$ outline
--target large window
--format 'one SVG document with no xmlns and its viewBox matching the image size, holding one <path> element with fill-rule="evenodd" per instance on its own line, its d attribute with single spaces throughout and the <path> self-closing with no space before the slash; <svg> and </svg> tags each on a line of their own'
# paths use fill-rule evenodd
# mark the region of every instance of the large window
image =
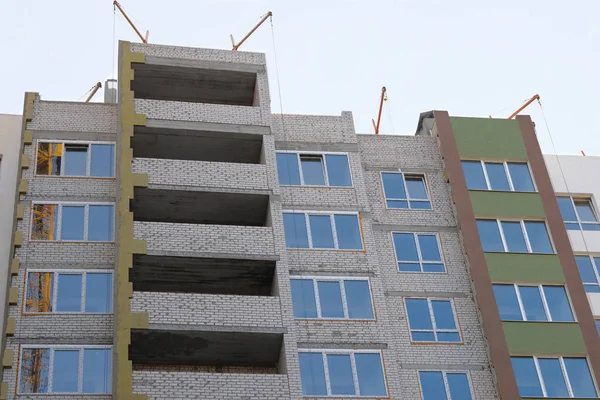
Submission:
<svg viewBox="0 0 600 400">
<path fill-rule="evenodd" d="M 539 321 L 570 322 L 574 321 L 572 310 L 564 286 L 557 286 L 541 285 L 537 286 L 498 284 L 494 284 L 493 288 L 501 319 L 505 321 Z"/>
<path fill-rule="evenodd" d="M 560 357 L 556 358 L 528 357 L 511 357 L 512 365 L 521 397 L 579 398 L 597 398 L 597 393 L 590 372 L 587 360 L 583 358 Z"/>
<path fill-rule="evenodd" d="M 419 381 L 423 400 L 473 400 L 472 390 L 468 374 L 467 372 L 441 371 L 419 371 Z"/>
<path fill-rule="evenodd" d="M 110 203 L 78 203 L 74 202 L 52 203 L 41 203 L 33 202 L 32 209 L 31 239 L 49 241 L 90 241 L 109 242 L 114 240 L 114 205 Z"/>
<path fill-rule="evenodd" d="M 78 141 L 68 142 L 43 142 L 39 141 L 37 149 L 36 172 L 37 175 L 88 177 L 115 177 L 115 144 L 108 142 L 82 142 Z"/>
<path fill-rule="evenodd" d="M 357 319 L 362 320 L 374 319 L 374 315 L 369 282 L 367 279 L 356 278 L 294 277 L 291 280 L 291 287 L 294 315 L 297 318 L 342 319 Z"/>
<path fill-rule="evenodd" d="M 392 234 L 398 268 L 399 272 L 445 272 L 445 267 L 442 259 L 439 240 L 437 234 L 427 233 L 406 233 L 394 232 Z"/>
<path fill-rule="evenodd" d="M 398 172 L 382 172 L 381 176 L 386 203 L 386 207 L 392 209 L 431 209 L 431 204 L 424 175 L 420 174 L 406 174 Z"/>
<path fill-rule="evenodd" d="M 482 246 L 485 252 L 505 252 L 528 253 L 537 253 L 552 254 L 553 250 L 548 233 L 545 222 L 541 221 L 517 221 L 477 219 L 477 225 Z"/>
<path fill-rule="evenodd" d="M 362 238 L 359 218 L 357 213 L 334 213 L 312 212 L 284 212 L 283 217 L 286 245 L 289 248 L 332 249 L 359 250 L 363 250 Z"/>
<path fill-rule="evenodd" d="M 347 154 L 333 153 L 315 153 L 277 152 L 276 156 L 277 162 L 279 185 L 333 186 L 348 187 L 352 187 L 352 182 Z"/>
<path fill-rule="evenodd" d="M 589 256 L 575 256 L 576 261 L 581 278 L 584 285 L 585 291 L 591 293 L 600 293 L 600 275 L 599 271 L 600 265 L 600 256 Z"/>
<path fill-rule="evenodd" d="M 25 345 L 21 347 L 18 392 L 22 394 L 30 393 L 57 394 L 71 394 L 75 393 L 98 394 L 111 393 L 111 376 L 112 372 L 111 357 L 111 348 L 107 346 L 33 346 Z"/>
<path fill-rule="evenodd" d="M 515 191 L 520 192 L 534 192 L 535 189 L 527 163 L 509 162 L 466 161 L 461 162 L 468 189 L 473 190 Z"/>
<path fill-rule="evenodd" d="M 50 271 L 46 270 L 27 270 L 24 311 L 26 313 L 112 313 L 112 272 L 100 270 L 95 271 L 67 270 Z"/>
<path fill-rule="evenodd" d="M 600 230 L 600 224 L 598 220 L 597 214 L 593 206 L 590 198 L 557 197 L 557 201 L 560 209 L 561 214 L 567 230 L 583 230 L 596 231 Z"/>
<path fill-rule="evenodd" d="M 386 397 L 387 393 L 381 352 L 364 351 L 320 350 L 318 351 L 299 351 L 299 360 L 303 394 L 307 396 L 353 396 Z"/>
<path fill-rule="evenodd" d="M 449 299 L 425 298 L 405 298 L 405 305 L 411 337 L 412 342 L 461 342 L 461 336 L 458 327 L 458 321 L 455 312 L 453 302 Z"/>
</svg>

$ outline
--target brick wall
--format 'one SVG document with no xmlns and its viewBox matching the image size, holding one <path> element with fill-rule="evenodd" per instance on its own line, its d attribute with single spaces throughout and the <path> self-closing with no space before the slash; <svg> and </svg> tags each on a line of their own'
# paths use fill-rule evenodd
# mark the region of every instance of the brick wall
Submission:
<svg viewBox="0 0 600 400">
<path fill-rule="evenodd" d="M 44 101 L 38 99 L 34 104 L 32 120 L 27 125 L 27 129 L 34 130 L 49 130 L 70 131 L 115 133 L 117 130 L 117 107 L 115 104 L 93 103 L 68 102 Z"/>
</svg>

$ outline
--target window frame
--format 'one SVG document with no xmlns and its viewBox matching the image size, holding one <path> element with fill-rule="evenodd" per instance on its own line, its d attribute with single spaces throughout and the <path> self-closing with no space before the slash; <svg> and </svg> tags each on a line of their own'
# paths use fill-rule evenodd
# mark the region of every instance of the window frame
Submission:
<svg viewBox="0 0 600 400">
<path fill-rule="evenodd" d="M 87 273 L 96 273 L 111 274 L 111 295 L 114 295 L 114 270 L 108 269 L 25 269 L 24 286 L 24 300 L 21 308 L 23 315 L 31 316 L 38 315 L 46 315 L 71 314 L 79 315 L 84 314 L 107 315 L 113 314 L 114 310 L 114 302 L 111 300 L 111 310 L 106 312 L 85 312 L 86 300 L 86 291 Z M 52 288 L 52 309 L 57 311 L 58 291 L 58 274 L 75 275 L 82 275 L 81 290 L 81 311 L 72 311 L 30 312 L 26 311 L 27 290 L 29 285 L 29 272 L 38 273 L 50 273 L 53 275 Z"/>
<path fill-rule="evenodd" d="M 431 197 L 431 193 L 426 173 L 421 173 L 403 172 L 399 170 L 390 171 L 382 170 L 379 174 L 384 201 L 385 209 L 394 210 L 409 210 L 434 211 Z M 398 198 L 388 198 L 386 195 L 383 177 L 385 173 L 390 174 L 397 174 L 401 175 L 404 189 L 406 195 L 406 199 Z M 422 177 L 425 189 L 427 195 L 427 199 L 420 199 L 412 200 L 406 183 L 406 176 Z M 388 207 L 388 201 L 406 201 L 408 206 L 407 208 L 402 208 Z M 429 209 L 418 208 L 414 208 L 410 205 L 412 201 L 419 203 L 429 203 L 430 207 Z"/>
<path fill-rule="evenodd" d="M 397 273 L 432 274 L 440 274 L 449 273 L 446 267 L 445 256 L 441 244 L 441 240 L 438 232 L 417 232 L 395 231 L 391 232 L 392 245 L 394 252 L 394 257 L 396 261 Z M 395 233 L 402 234 L 413 234 L 415 241 L 418 256 L 419 260 L 415 262 L 403 261 L 398 260 L 394 237 Z M 431 261 L 422 261 L 422 254 L 419 241 L 418 240 L 418 235 L 435 236 L 441 260 L 439 262 Z M 420 267 L 421 271 L 400 271 L 399 267 L 400 263 L 418 263 Z M 444 272 L 423 271 L 423 264 L 442 264 L 444 268 Z"/>
<path fill-rule="evenodd" d="M 464 339 L 455 304 L 454 298 L 446 297 L 405 296 L 403 300 L 404 311 L 406 316 L 407 326 L 411 343 L 418 344 L 439 344 L 444 345 L 451 344 L 449 345 L 464 344 Z M 414 341 L 412 338 L 412 334 L 413 330 L 410 326 L 410 322 L 406 300 L 408 299 L 423 299 L 427 300 L 428 311 L 433 333 L 436 340 L 434 341 Z M 454 320 L 456 326 L 456 330 L 444 329 L 437 329 L 432 305 L 432 301 L 437 301 L 435 300 L 449 301 L 451 306 Z M 438 337 L 437 332 L 458 333 L 460 340 L 456 342 L 441 341 L 437 340 Z M 414 329 L 417 332 L 430 332 L 430 330 Z"/>
<path fill-rule="evenodd" d="M 115 179 L 117 171 L 116 170 L 117 159 L 116 148 L 116 142 L 108 141 L 94 141 L 72 140 L 53 140 L 37 139 L 34 148 L 35 153 L 34 170 L 34 176 L 39 177 L 70 178 L 108 179 Z M 41 143 L 62 144 L 62 153 L 60 166 L 61 170 L 61 175 L 53 175 L 37 174 L 37 168 L 39 145 Z M 90 175 L 91 169 L 91 144 L 108 145 L 112 145 L 114 149 L 113 172 L 114 170 L 113 176 L 109 176 L 103 177 Z M 88 145 L 88 148 L 86 158 L 86 175 L 64 175 L 63 172 L 65 169 L 65 161 L 66 145 L 72 145 L 70 144 L 81 145 Z"/>
<path fill-rule="evenodd" d="M 515 290 L 517 300 L 521 314 L 522 320 L 506 320 L 502 319 L 502 321 L 513 322 L 548 322 L 571 323 L 578 323 L 569 293 L 565 285 L 543 284 L 528 284 L 506 283 L 494 283 L 493 286 L 513 286 Z M 544 286 L 556 287 L 560 287 L 564 289 L 567 300 L 569 304 L 570 310 L 573 316 L 573 321 L 553 321 L 549 306 L 546 297 L 544 290 L 543 291 Z M 534 287 L 538 288 L 547 320 L 545 321 L 531 320 L 533 321 L 528 320 L 521 296 L 520 291 L 520 287 Z"/>
<path fill-rule="evenodd" d="M 500 253 L 531 254 L 556 254 L 556 250 L 548 224 L 547 220 L 539 219 L 529 219 L 523 220 L 506 218 L 500 219 L 488 218 L 484 217 L 478 218 L 476 216 L 476 221 L 495 221 L 497 225 L 501 237 L 502 245 L 504 249 L 503 251 L 485 251 L 483 252 Z M 551 252 L 547 253 L 533 252 L 527 230 L 525 224 L 527 222 L 540 222 L 544 223 L 546 232 L 548 237 L 551 248 Z M 527 249 L 527 253 L 509 251 L 505 235 L 502 226 L 502 222 L 520 222 L 521 231 L 523 235 Z"/>
<path fill-rule="evenodd" d="M 385 367 L 385 363 L 383 353 L 381 350 L 369 349 L 306 349 L 298 348 L 296 353 L 320 353 L 322 357 L 327 395 L 302 395 L 306 397 L 359 398 L 379 398 L 382 396 L 376 396 L 368 395 L 364 396 L 360 395 L 360 389 L 356 365 L 355 354 L 379 354 L 382 374 L 383 375 L 386 394 L 383 398 L 388 398 L 389 394 L 388 381 Z M 339 355 L 348 355 L 350 356 L 354 389 L 357 394 L 351 395 L 339 395 L 331 394 L 331 384 L 327 359 L 328 354 Z"/>
<path fill-rule="evenodd" d="M 565 195 L 561 195 L 557 194 L 556 197 L 559 198 L 569 198 L 573 211 L 577 217 L 577 221 L 565 221 L 563 218 L 563 222 L 567 231 L 576 229 L 571 229 L 567 228 L 567 224 L 577 224 L 579 228 L 578 231 L 600 231 L 600 229 L 593 230 L 583 229 L 583 225 L 591 225 L 600 226 L 600 221 L 598 212 L 592 197 L 577 196 Z M 576 200 L 588 201 L 592 213 L 596 219 L 596 222 L 582 221 L 577 210 L 575 203 Z M 561 217 L 562 220 L 562 214 Z"/>
<path fill-rule="evenodd" d="M 423 393 L 422 386 L 420 378 L 420 372 L 438 372 L 442 373 L 443 381 L 446 393 L 446 399 L 453 400 L 451 396 L 449 384 L 447 378 L 447 374 L 465 374 L 468 382 L 470 393 L 472 399 L 475 400 L 474 390 L 472 381 L 470 371 L 466 370 L 445 370 L 423 369 L 417 369 L 417 377 L 419 384 L 420 398 L 423 399 Z"/>
<path fill-rule="evenodd" d="M 115 229 L 116 225 L 115 221 L 116 213 L 116 204 L 113 202 L 86 202 L 64 201 L 31 201 L 30 211 L 29 232 L 29 241 L 32 242 L 53 243 L 60 242 L 79 243 L 83 242 L 88 243 L 115 243 Z M 88 240 L 89 236 L 89 206 L 112 206 L 113 211 L 112 232 L 112 239 L 108 241 L 104 241 Z M 34 206 L 37 205 L 57 205 L 56 218 L 56 226 L 57 238 L 53 240 L 41 239 L 32 239 L 33 234 Z M 62 234 L 61 230 L 62 226 L 62 212 L 63 206 L 84 206 L 84 223 L 83 227 L 84 235 L 83 239 L 74 240 L 64 239 L 61 238 Z"/>
<path fill-rule="evenodd" d="M 596 263 L 595 259 L 597 258 L 600 259 L 600 255 L 590 254 L 574 254 L 576 263 L 577 265 L 577 257 L 585 257 L 589 258 L 591 263 L 592 269 L 596 277 L 596 283 L 592 284 L 593 283 L 586 283 L 581 276 L 581 274 L 579 271 L 579 265 L 578 268 L 579 275 L 584 287 L 584 290 L 587 293 L 600 293 L 600 268 L 600 263 Z M 595 292 L 588 292 L 585 289 L 587 286 L 591 286 L 598 287 L 599 290 Z"/>
<path fill-rule="evenodd" d="M 472 162 L 480 162 L 482 167 L 487 189 L 467 189 L 474 191 L 482 191 L 505 192 L 528 193 L 537 193 L 538 191 L 531 168 L 529 162 L 520 160 L 521 161 L 503 160 L 492 160 L 488 159 L 484 160 L 480 159 L 472 159 L 466 158 L 461 160 L 461 164 L 463 161 Z M 508 166 L 509 163 L 518 164 L 526 164 L 529 174 L 531 180 L 533 185 L 533 191 L 516 191 L 514 188 L 514 184 Z M 504 169 L 510 189 L 508 190 L 499 190 L 491 188 L 491 184 L 485 163 L 499 164 L 503 164 Z M 466 176 L 465 178 L 465 184 L 466 182 Z"/>
<path fill-rule="evenodd" d="M 333 250 L 338 251 L 363 252 L 365 251 L 364 235 L 363 232 L 362 219 L 359 211 L 322 211 L 300 210 L 286 210 L 282 210 L 282 218 L 284 214 L 303 214 L 305 218 L 305 222 L 307 231 L 308 247 L 287 247 L 286 243 L 286 250 L 314 250 L 329 251 Z M 361 249 L 340 249 L 335 221 L 335 215 L 356 215 L 358 224 L 359 233 L 361 241 Z M 312 215 L 329 215 L 332 231 L 334 247 L 332 248 L 323 248 L 313 247 L 311 227 L 309 217 Z M 285 224 L 284 226 L 284 236 L 285 234 Z"/>
<path fill-rule="evenodd" d="M 110 387 L 108 392 L 104 393 L 89 393 L 83 392 L 84 355 L 84 350 L 89 349 L 98 349 L 111 350 L 111 365 L 112 363 L 112 345 L 28 345 L 19 345 L 19 352 L 16 385 L 16 395 L 77 395 L 103 395 L 110 394 Z M 48 365 L 48 393 L 35 393 L 21 392 L 21 374 L 24 349 L 46 349 L 50 350 Z M 53 382 L 54 362 L 54 354 L 55 350 L 75 350 L 79 351 L 78 373 L 78 392 L 55 392 L 51 391 Z M 112 382 L 112 372 L 109 372 L 108 375 Z"/>
<path fill-rule="evenodd" d="M 298 186 L 314 188 L 321 188 L 325 187 L 336 188 L 354 188 L 353 176 L 350 160 L 349 152 L 314 151 L 279 150 L 276 150 L 276 154 L 280 153 L 291 154 L 295 154 L 299 173 L 300 185 L 286 184 L 277 183 L 281 186 L 290 187 L 298 187 Z M 350 186 L 333 186 L 329 184 L 329 175 L 327 166 L 326 155 L 342 155 L 346 156 L 348 163 L 348 167 L 350 179 Z M 321 156 L 321 162 L 323 171 L 325 185 L 311 185 L 305 184 L 303 171 L 301 161 L 301 156 L 305 156 L 312 157 Z"/>
</svg>

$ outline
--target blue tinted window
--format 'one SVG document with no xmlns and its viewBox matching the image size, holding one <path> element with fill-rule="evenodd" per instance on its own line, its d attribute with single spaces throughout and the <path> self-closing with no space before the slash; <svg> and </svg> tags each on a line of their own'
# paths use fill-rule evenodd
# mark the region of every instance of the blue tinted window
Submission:
<svg viewBox="0 0 600 400">
<path fill-rule="evenodd" d="M 520 252 L 524 253 L 529 251 L 526 244 L 525 239 L 520 222 L 516 222 L 502 221 L 501 224 L 508 252 Z"/>
<path fill-rule="evenodd" d="M 104 313 L 112 312 L 112 289 L 113 285 L 111 273 L 86 273 L 86 287 L 85 308 L 85 312 Z"/>
<path fill-rule="evenodd" d="M 429 330 L 433 330 L 433 327 L 430 316 L 427 301 L 426 299 L 406 299 L 406 306 L 410 329 Z"/>
<path fill-rule="evenodd" d="M 309 221 L 311 233 L 312 241 L 312 248 L 334 248 L 333 234 L 330 215 L 309 215 Z"/>
<path fill-rule="evenodd" d="M 61 233 L 61 240 L 84 240 L 84 224 L 85 206 L 62 206 Z"/>
<path fill-rule="evenodd" d="M 294 316 L 297 318 L 317 318 L 317 312 L 313 281 L 308 279 L 291 279 L 291 288 Z"/>
<path fill-rule="evenodd" d="M 456 329 L 453 310 L 450 301 L 440 300 L 432 300 L 431 303 L 437 329 Z"/>
<path fill-rule="evenodd" d="M 534 362 L 533 357 L 511 357 L 511 361 L 517 384 L 520 396 L 523 397 L 542 397 L 543 393 Z"/>
<path fill-rule="evenodd" d="M 55 393 L 69 393 L 78 392 L 79 362 L 79 350 L 54 350 L 54 363 L 52 383 L 52 391 Z"/>
<path fill-rule="evenodd" d="M 311 156 L 301 155 L 300 160 L 304 182 L 305 185 L 325 185 L 325 180 L 322 160 L 322 156 Z"/>
<path fill-rule="evenodd" d="M 82 291 L 82 274 L 58 274 L 57 312 L 81 312 Z"/>
<path fill-rule="evenodd" d="M 111 205 L 90 205 L 89 208 L 88 233 L 88 241 L 112 241 L 113 237 L 114 217 L 113 213 L 114 207 Z"/>
<path fill-rule="evenodd" d="M 49 388 L 50 353 L 50 349 L 36 348 L 37 349 L 25 348 L 22 352 L 19 371 L 20 376 L 19 381 L 19 393 L 49 393 Z"/>
<path fill-rule="evenodd" d="M 585 222 L 597 222 L 597 219 L 592 208 L 590 201 L 587 199 L 574 199 L 575 207 L 580 221 Z"/>
<path fill-rule="evenodd" d="M 471 392 L 468 378 L 466 373 L 447 373 L 446 376 L 450 393 L 450 400 L 472 400 Z"/>
<path fill-rule="evenodd" d="M 283 216 L 286 244 L 287 248 L 309 248 L 306 223 L 305 218 L 305 214 L 293 213 L 284 213 Z"/>
<path fill-rule="evenodd" d="M 280 185 L 301 185 L 299 168 L 298 161 L 298 157 L 296 153 L 277 153 L 276 156 L 278 175 L 278 180 Z"/>
<path fill-rule="evenodd" d="M 91 147 L 90 176 L 99 177 L 114 177 L 114 165 L 115 167 L 114 152 L 115 146 L 111 144 L 92 144 Z"/>
<path fill-rule="evenodd" d="M 415 239 L 415 235 L 411 233 L 393 233 L 393 238 L 396 255 L 398 261 L 414 261 L 418 263 L 419 259 Z"/>
<path fill-rule="evenodd" d="M 87 157 L 88 145 L 66 144 L 65 148 L 64 175 L 69 176 L 86 176 L 87 166 Z"/>
<path fill-rule="evenodd" d="M 353 280 L 348 280 L 344 282 L 349 319 L 370 319 L 374 318 L 369 285 L 369 281 Z"/>
<path fill-rule="evenodd" d="M 109 393 L 111 390 L 111 376 L 112 372 L 111 355 L 111 349 L 84 349 L 83 372 L 83 393 Z"/>
<path fill-rule="evenodd" d="M 423 400 L 447 400 L 446 390 L 445 386 L 442 372 L 434 371 L 419 371 L 419 378 L 422 396 L 423 396 Z"/>
<path fill-rule="evenodd" d="M 382 369 L 381 358 L 379 354 L 369 353 L 355 353 L 355 358 L 357 375 L 360 393 L 361 396 L 386 396 L 387 394 L 384 375 Z"/>
<path fill-rule="evenodd" d="M 504 248 L 498 225 L 496 220 L 478 220 L 476 221 L 481 243 L 484 251 L 487 252 L 500 252 L 504 251 Z"/>
<path fill-rule="evenodd" d="M 525 226 L 530 244 L 532 252 L 535 253 L 543 253 L 548 254 L 553 252 L 553 250 L 548 233 L 546 227 L 546 223 L 539 221 L 526 221 Z"/>
<path fill-rule="evenodd" d="M 585 358 L 564 358 L 564 362 L 568 378 L 575 398 L 594 398 L 598 396 L 592 379 L 587 361 Z"/>
<path fill-rule="evenodd" d="M 482 166 L 480 161 L 463 161 L 461 162 L 464 174 L 466 180 L 467 188 L 471 190 L 488 190 L 487 185 L 485 177 Z"/>
<path fill-rule="evenodd" d="M 331 390 L 331 394 L 336 395 L 354 395 L 355 393 L 353 376 L 352 373 L 351 360 L 349 355 L 328 354 L 327 357 L 329 379 Z"/>
<path fill-rule="evenodd" d="M 349 215 L 335 214 L 334 219 L 335 223 L 339 249 L 354 249 L 358 250 L 362 249 L 362 241 L 358 218 L 358 215 Z"/>
<path fill-rule="evenodd" d="M 381 173 L 382 178 L 383 186 L 386 199 L 407 199 L 404 186 L 403 178 L 401 173 Z M 406 207 L 409 205 L 406 201 Z"/>
<path fill-rule="evenodd" d="M 600 292 L 600 288 L 599 286 L 595 268 L 590 257 L 586 256 L 576 256 L 575 258 L 581 278 L 583 282 L 584 286 L 586 292 Z"/>
<path fill-rule="evenodd" d="M 600 320 L 595 320 L 595 322 L 599 335 L 600 333 Z"/>
<path fill-rule="evenodd" d="M 569 221 L 573 222 L 573 221 L 577 222 L 577 216 L 570 197 L 557 197 L 557 200 L 562 217 L 565 222 Z"/>
<path fill-rule="evenodd" d="M 299 353 L 299 362 L 303 394 L 306 396 L 315 395 L 327 395 L 327 392 L 324 367 L 321 353 Z"/>
<path fill-rule="evenodd" d="M 319 281 L 317 284 L 319 295 L 321 314 L 323 318 L 344 318 L 344 313 L 342 301 L 340 285 L 339 282 L 331 281 Z"/>
<path fill-rule="evenodd" d="M 506 173 L 505 168 L 503 163 L 492 163 L 486 162 L 485 164 L 487 173 L 491 188 L 491 190 L 509 191 L 510 187 Z"/>
<path fill-rule="evenodd" d="M 519 286 L 519 290 L 522 302 L 526 317 L 528 321 L 546 321 L 547 319 L 540 292 L 538 286 Z"/>
<path fill-rule="evenodd" d="M 405 180 L 409 195 L 410 199 L 415 200 L 415 199 L 422 200 L 427 200 L 428 196 L 424 178 L 421 176 L 405 176 Z"/>
<path fill-rule="evenodd" d="M 533 183 L 527 163 L 513 163 L 509 162 L 507 165 L 510 174 L 513 187 L 515 191 L 526 192 L 531 192 L 535 191 Z"/>
<path fill-rule="evenodd" d="M 564 321 L 569 322 L 574 320 L 572 312 L 564 286 L 542 286 L 551 317 L 553 321 Z"/>
<path fill-rule="evenodd" d="M 434 235 L 418 235 L 420 251 L 421 251 L 422 260 L 427 261 L 441 261 L 441 257 L 438 245 L 437 237 Z"/>
<path fill-rule="evenodd" d="M 515 289 L 513 285 L 493 285 L 493 290 L 501 319 L 507 321 L 519 321 L 523 320 Z"/>
<path fill-rule="evenodd" d="M 333 155 L 329 154 L 325 156 L 326 158 L 327 170 L 329 185 L 332 186 L 341 186 L 348 187 L 352 186 L 350 171 L 348 161 L 348 157 L 345 155 Z"/>
<path fill-rule="evenodd" d="M 570 397 L 563 374 L 559 359 L 553 358 L 539 358 L 538 363 L 546 391 L 546 397 L 564 397 L 562 398 Z"/>
</svg>

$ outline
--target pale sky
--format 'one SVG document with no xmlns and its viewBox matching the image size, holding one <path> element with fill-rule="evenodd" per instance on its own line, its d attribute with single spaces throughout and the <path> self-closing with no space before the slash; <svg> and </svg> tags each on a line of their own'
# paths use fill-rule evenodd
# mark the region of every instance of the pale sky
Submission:
<svg viewBox="0 0 600 400">
<path fill-rule="evenodd" d="M 507 117 L 527 99 L 539 92 L 558 153 L 600 155 L 600 124 L 595 120 L 600 104 L 600 0 L 505 0 L 492 2 L 479 0 L 187 0 L 122 0 L 121 4 L 141 31 L 150 30 L 150 43 L 210 48 L 230 49 L 230 32 L 239 41 L 268 10 L 272 11 L 284 113 L 339 115 L 342 110 L 353 111 L 357 133 L 372 133 L 371 119 L 376 117 L 381 86 L 387 86 L 389 100 L 384 107 L 381 131 L 387 133 L 414 134 L 420 112 L 436 109 L 445 110 L 456 116 Z M 24 91 L 37 91 L 46 100 L 78 101 L 97 82 L 113 76 L 113 39 L 139 41 L 120 14 L 114 18 L 112 0 L 0 0 L 0 77 L 0 113 L 21 114 Z M 271 26 L 267 22 L 239 50 L 267 53 L 273 113 L 280 112 Z M 539 137 L 544 153 L 554 153 L 539 105 L 535 103 L 525 110 L 537 124 Z"/>
</svg>

